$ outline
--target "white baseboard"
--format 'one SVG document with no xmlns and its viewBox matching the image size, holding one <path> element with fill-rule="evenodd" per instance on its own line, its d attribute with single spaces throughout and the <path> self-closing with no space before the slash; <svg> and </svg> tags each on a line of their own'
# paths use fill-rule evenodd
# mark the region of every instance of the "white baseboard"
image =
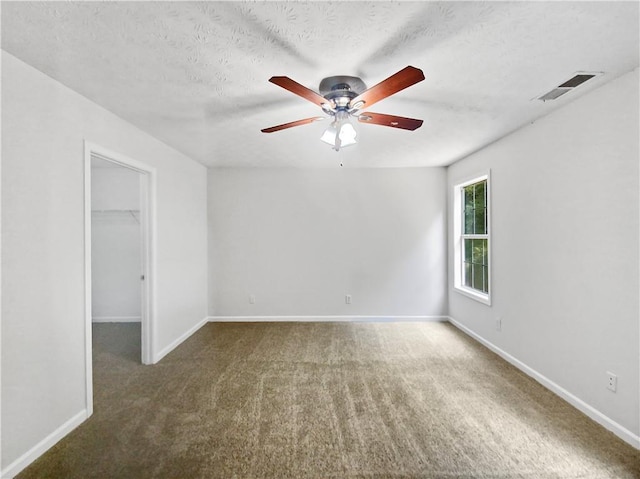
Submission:
<svg viewBox="0 0 640 479">
<path fill-rule="evenodd" d="M 82 410 L 64 423 L 32 448 L 10 464 L 5 469 L 1 471 L 0 476 L 5 479 L 12 479 L 59 441 L 88 418 L 89 416 L 86 410 Z"/>
<path fill-rule="evenodd" d="M 92 317 L 92 323 L 125 323 L 134 322 L 141 323 L 141 317 L 139 316 L 132 317 L 126 316 L 119 317 Z"/>
<path fill-rule="evenodd" d="M 210 316 L 207 318 L 209 322 L 385 322 L 408 321 L 418 321 L 420 322 L 429 321 L 444 322 L 449 320 L 448 316 L 365 316 L 361 315 L 339 316 L 340 315 L 296 316 L 291 315 L 283 316 Z"/>
<path fill-rule="evenodd" d="M 209 318 L 206 317 L 200 321 L 167 346 L 157 353 L 153 358 L 153 365 L 159 361 L 183 342 L 187 339 L 208 322 Z"/>
<path fill-rule="evenodd" d="M 477 334 L 465 326 L 449 316 L 448 321 L 453 325 L 500 356 L 508 362 L 550 390 L 573 406 L 629 444 L 640 450 L 640 437 L 627 429 L 554 382 L 487 340 Z"/>
</svg>

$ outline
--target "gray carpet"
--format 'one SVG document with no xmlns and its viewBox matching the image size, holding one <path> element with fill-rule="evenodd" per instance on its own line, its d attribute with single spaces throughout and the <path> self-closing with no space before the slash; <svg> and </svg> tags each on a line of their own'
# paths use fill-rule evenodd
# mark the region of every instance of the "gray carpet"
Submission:
<svg viewBox="0 0 640 479">
<path fill-rule="evenodd" d="M 91 418 L 23 472 L 18 478 L 491 478 L 640 478 L 640 453 L 504 361 L 446 323 L 231 323 L 207 325 L 155 366 L 140 366 L 139 329 L 126 331 L 131 325 L 96 325 L 94 336 L 95 412 Z"/>
</svg>

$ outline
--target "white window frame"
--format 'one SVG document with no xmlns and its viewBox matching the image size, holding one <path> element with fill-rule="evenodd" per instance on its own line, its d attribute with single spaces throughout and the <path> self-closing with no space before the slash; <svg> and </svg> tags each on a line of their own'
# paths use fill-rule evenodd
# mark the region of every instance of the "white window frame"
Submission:
<svg viewBox="0 0 640 479">
<path fill-rule="evenodd" d="M 454 263 L 453 267 L 454 273 L 454 291 L 487 305 L 491 306 L 491 295 L 493 290 L 491 278 L 492 278 L 492 256 L 491 252 L 492 244 L 491 235 L 492 231 L 491 220 L 491 211 L 492 207 L 491 190 L 490 171 L 483 173 L 455 184 L 453 188 L 453 231 Z M 463 238 L 471 238 L 476 237 L 476 235 L 464 235 L 462 228 L 464 219 L 463 212 L 463 188 L 469 185 L 486 180 L 487 216 L 487 235 L 478 235 L 477 238 L 487 239 L 488 256 L 487 260 L 488 264 L 488 294 L 469 287 L 463 285 L 463 270 L 464 266 L 463 249 Z"/>
</svg>

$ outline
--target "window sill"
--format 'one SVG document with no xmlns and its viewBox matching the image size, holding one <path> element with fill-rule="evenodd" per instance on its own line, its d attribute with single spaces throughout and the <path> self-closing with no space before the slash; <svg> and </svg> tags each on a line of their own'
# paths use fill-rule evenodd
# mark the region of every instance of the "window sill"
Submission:
<svg viewBox="0 0 640 479">
<path fill-rule="evenodd" d="M 457 292 L 463 295 L 475 300 L 488 306 L 491 306 L 491 298 L 489 294 L 481 293 L 469 288 L 459 286 L 455 286 L 454 289 Z"/>
</svg>

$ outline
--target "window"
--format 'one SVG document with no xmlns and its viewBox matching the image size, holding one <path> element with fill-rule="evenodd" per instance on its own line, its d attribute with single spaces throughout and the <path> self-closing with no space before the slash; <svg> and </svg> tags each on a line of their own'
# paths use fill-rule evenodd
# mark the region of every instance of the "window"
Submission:
<svg viewBox="0 0 640 479">
<path fill-rule="evenodd" d="M 480 301 L 490 305 L 490 244 L 489 232 L 490 227 L 489 194 L 489 174 L 468 181 L 454 186 L 454 204 L 455 218 L 454 222 L 455 254 L 455 262 L 454 285 L 457 291 Z"/>
</svg>

